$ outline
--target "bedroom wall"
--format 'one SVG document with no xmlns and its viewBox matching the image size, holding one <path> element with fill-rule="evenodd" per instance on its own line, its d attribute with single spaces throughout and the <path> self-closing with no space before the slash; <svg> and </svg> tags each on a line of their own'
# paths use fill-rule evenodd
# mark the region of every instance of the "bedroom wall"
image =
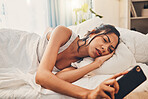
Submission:
<svg viewBox="0 0 148 99">
<path fill-rule="evenodd" d="M 94 0 L 93 3 L 94 9 L 96 12 L 97 13 L 101 15 L 103 15 L 103 16 L 102 20 L 106 23 L 112 24 L 116 26 L 119 26 L 120 25 L 119 21 L 120 13 L 119 15 L 120 10 L 119 12 L 120 8 L 120 0 Z"/>
</svg>

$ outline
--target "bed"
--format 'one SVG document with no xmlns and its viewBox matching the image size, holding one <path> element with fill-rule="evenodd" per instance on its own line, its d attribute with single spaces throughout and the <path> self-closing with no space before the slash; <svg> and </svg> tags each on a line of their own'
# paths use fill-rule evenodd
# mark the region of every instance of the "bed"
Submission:
<svg viewBox="0 0 148 99">
<path fill-rule="evenodd" d="M 59 94 L 49 90 L 45 89 L 40 86 L 36 84 L 34 79 L 37 67 L 39 63 L 38 62 L 38 56 L 35 54 L 37 53 L 36 49 L 38 45 L 38 41 L 39 41 L 41 37 L 35 33 L 31 34 L 25 31 L 16 30 L 8 29 L 0 29 L 0 43 L 1 41 L 0 48 L 1 48 L 0 53 L 0 60 L 1 58 L 0 65 L 0 98 L 8 99 L 12 98 L 13 99 L 21 98 L 28 99 L 48 99 L 46 98 L 55 99 L 74 99 L 71 97 Z M 104 63 L 101 67 L 89 73 L 79 80 L 73 83 L 73 84 L 86 88 L 90 89 L 94 89 L 97 86 L 104 80 L 108 78 L 116 73 L 129 69 L 136 65 L 140 65 L 144 72 L 147 77 L 148 77 L 148 50 L 147 52 L 148 46 L 148 35 L 144 35 L 138 32 L 125 29 L 118 27 L 116 27 L 119 31 L 121 34 L 121 42 L 118 47 L 115 53 L 115 55 Z M 82 38 L 84 34 L 88 32 L 87 31 L 91 30 L 95 27 L 100 25 L 103 23 L 100 18 L 96 17 L 86 21 L 76 26 L 71 26 L 67 28 L 69 28 L 76 33 L 78 33 Z M 131 93 L 125 98 L 127 99 L 146 99 L 148 96 L 148 81 L 146 80 L 143 84 L 138 87 Z M 79 63 L 74 63 L 71 65 L 77 66 L 80 68 L 93 61 L 92 60 L 91 58 L 88 58 L 84 59 Z M 22 53 L 17 53 L 20 52 Z M 112 69 L 107 69 L 110 68 Z"/>
</svg>

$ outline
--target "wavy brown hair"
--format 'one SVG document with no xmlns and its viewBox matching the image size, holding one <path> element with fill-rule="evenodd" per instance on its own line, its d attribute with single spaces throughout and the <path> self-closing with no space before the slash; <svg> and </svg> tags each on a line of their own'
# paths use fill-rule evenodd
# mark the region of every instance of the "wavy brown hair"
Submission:
<svg viewBox="0 0 148 99">
<path fill-rule="evenodd" d="M 79 50 L 82 46 L 86 46 L 85 45 L 88 46 L 91 42 L 91 41 L 97 37 L 97 36 L 109 34 L 113 33 L 117 35 L 118 37 L 118 42 L 115 48 L 116 49 L 119 44 L 120 38 L 120 34 L 118 30 L 112 25 L 106 24 L 102 24 L 98 27 L 97 27 L 91 31 L 88 31 L 88 32 L 85 36 L 84 38 L 78 40 L 77 43 L 78 47 L 77 51 L 79 52 Z M 86 41 L 90 38 L 88 37 L 92 34 L 98 34 L 92 38 L 88 43 L 87 45 L 86 45 Z M 80 41 L 84 41 L 84 44 L 83 43 L 80 47 L 79 43 Z"/>
</svg>

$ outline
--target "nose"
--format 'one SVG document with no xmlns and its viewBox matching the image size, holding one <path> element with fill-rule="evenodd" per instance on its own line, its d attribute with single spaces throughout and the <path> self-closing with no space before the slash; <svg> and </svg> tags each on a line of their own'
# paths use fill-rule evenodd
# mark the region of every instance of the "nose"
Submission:
<svg viewBox="0 0 148 99">
<path fill-rule="evenodd" d="M 102 49 L 102 53 L 105 53 L 105 46 L 102 46 L 101 51 Z"/>
<path fill-rule="evenodd" d="M 101 47 L 102 53 L 106 53 L 108 50 L 109 45 L 102 45 L 102 49 Z"/>
</svg>

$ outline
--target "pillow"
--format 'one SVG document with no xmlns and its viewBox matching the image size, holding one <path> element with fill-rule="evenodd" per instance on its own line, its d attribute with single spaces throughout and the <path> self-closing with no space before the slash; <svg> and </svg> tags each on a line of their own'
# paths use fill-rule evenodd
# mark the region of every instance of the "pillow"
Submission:
<svg viewBox="0 0 148 99">
<path fill-rule="evenodd" d="M 136 64 L 136 63 L 135 59 L 133 55 L 126 45 L 125 44 L 121 42 L 117 48 L 115 52 L 115 55 L 114 55 L 109 59 L 105 62 L 104 63 L 101 67 L 93 71 L 96 74 L 116 74 L 114 73 L 120 72 L 126 69 L 130 66 Z M 83 37 L 84 34 L 93 29 L 96 27 L 100 26 L 103 23 L 100 18 L 96 17 L 94 18 L 93 18 L 82 23 L 76 26 L 70 26 L 69 28 L 73 31 L 80 35 L 80 37 Z M 81 62 L 86 62 L 86 63 L 80 63 L 83 64 L 83 66 L 87 64 L 88 62 L 92 62 L 92 59 L 87 59 L 89 58 L 85 59 Z M 79 65 L 76 63 L 72 63 L 72 65 Z M 84 60 L 87 60 L 87 62 L 86 61 Z"/>
<path fill-rule="evenodd" d="M 131 52 L 123 42 L 121 42 L 117 48 L 114 55 L 109 59 L 102 64 L 102 66 L 97 69 L 91 72 L 98 75 L 102 74 L 100 75 L 109 74 L 115 74 L 123 71 L 126 70 L 132 66 L 134 66 L 136 63 L 135 59 L 132 53 Z M 93 62 L 93 59 L 89 57 L 88 58 L 84 58 L 80 63 L 77 62 L 70 64 L 75 67 L 80 68 L 89 64 Z"/>
<path fill-rule="evenodd" d="M 124 43 L 121 42 L 115 51 L 115 54 L 108 60 L 103 63 L 101 67 L 93 71 L 95 74 L 115 74 L 123 71 L 126 70 L 132 66 L 134 66 L 136 63 L 135 59 L 132 53 L 131 52 Z"/>
<path fill-rule="evenodd" d="M 95 17 L 93 18 L 88 20 L 80 24 L 74 26 L 70 26 L 67 28 L 69 28 L 74 32 L 80 36 L 81 39 L 84 35 L 85 34 L 89 31 L 93 30 L 94 28 L 99 26 L 103 23 L 101 19 L 99 17 Z"/>
<path fill-rule="evenodd" d="M 121 35 L 120 39 L 121 37 L 121 39 L 131 51 L 134 55 L 135 58 L 137 62 L 144 63 L 148 63 L 148 50 L 147 52 L 148 46 L 148 34 L 146 35 L 139 32 L 126 29 L 117 27 L 117 28 L 119 31 Z"/>
<path fill-rule="evenodd" d="M 121 39 L 129 49 L 134 55 L 134 56 L 136 60 L 136 62 L 144 63 L 148 64 L 148 50 L 147 52 L 148 46 L 148 34 L 146 35 L 143 34 L 139 32 L 135 31 L 134 31 L 127 29 L 116 27 L 118 31 L 119 31 L 121 35 L 120 37 Z M 71 29 L 76 33 L 80 35 L 80 38 L 83 37 L 84 34 L 87 33 L 88 29 L 89 31 L 91 30 L 98 26 L 100 26 L 103 22 L 99 17 L 95 17 L 95 18 L 90 19 L 82 23 L 77 25 L 78 26 L 71 26 L 70 29 Z"/>
</svg>

